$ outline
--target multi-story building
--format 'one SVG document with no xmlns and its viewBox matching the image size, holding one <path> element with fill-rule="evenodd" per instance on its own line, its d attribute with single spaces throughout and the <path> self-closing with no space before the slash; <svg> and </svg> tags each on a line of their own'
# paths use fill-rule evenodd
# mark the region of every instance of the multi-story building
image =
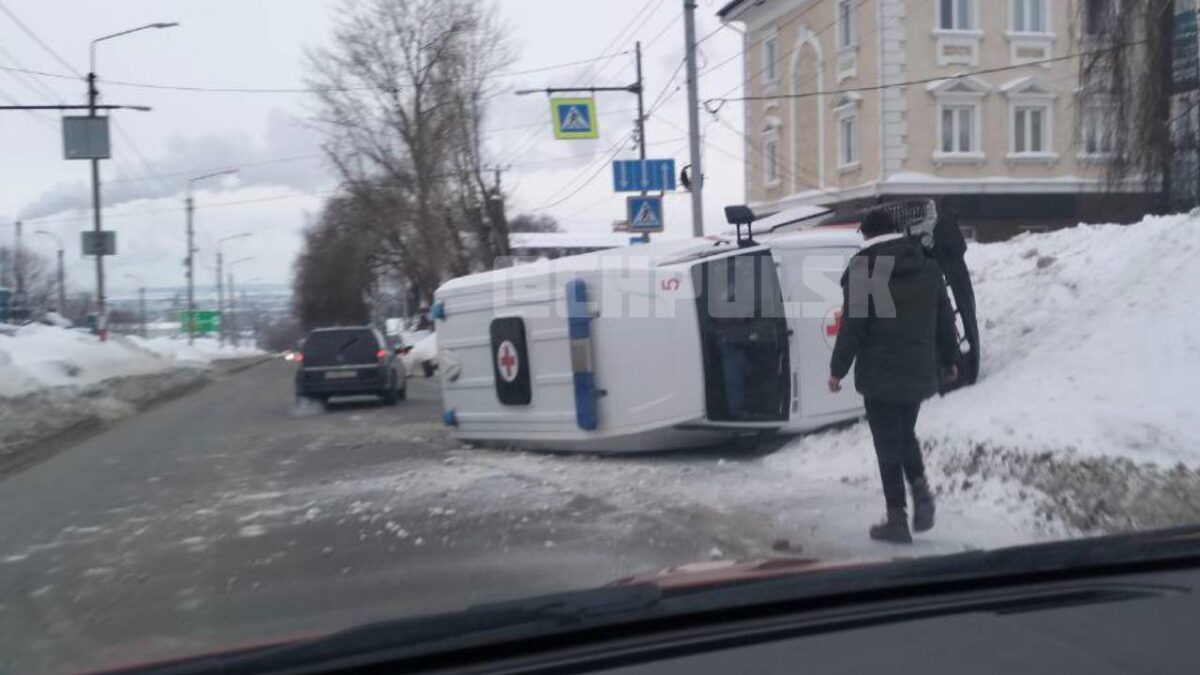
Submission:
<svg viewBox="0 0 1200 675">
<path fill-rule="evenodd" d="M 1038 230 L 1085 221 L 1134 220 L 1149 202 L 1136 185 L 1116 189 L 1104 180 L 1103 164 L 1112 148 L 1111 103 L 1100 90 L 1079 86 L 1078 52 L 1103 41 L 1103 26 L 1114 17 L 1115 0 L 732 0 L 717 12 L 723 21 L 744 23 L 746 199 L 759 211 L 779 211 L 793 206 L 817 204 L 853 208 L 893 197 L 932 196 L 957 213 L 965 234 L 983 240 L 1002 239 L 1022 230 Z"/>
</svg>

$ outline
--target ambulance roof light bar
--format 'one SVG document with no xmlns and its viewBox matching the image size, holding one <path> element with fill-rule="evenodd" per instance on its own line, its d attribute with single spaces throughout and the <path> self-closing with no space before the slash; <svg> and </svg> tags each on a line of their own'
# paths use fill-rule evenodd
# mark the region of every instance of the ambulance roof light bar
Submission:
<svg viewBox="0 0 1200 675">
<path fill-rule="evenodd" d="M 735 233 L 738 246 L 743 247 L 754 246 L 758 244 L 752 239 L 752 224 L 757 218 L 753 211 L 746 205 L 731 205 L 725 207 L 725 213 L 728 223 L 735 225 Z M 746 233 L 744 238 L 742 234 L 742 228 L 743 224 L 746 228 Z"/>
</svg>

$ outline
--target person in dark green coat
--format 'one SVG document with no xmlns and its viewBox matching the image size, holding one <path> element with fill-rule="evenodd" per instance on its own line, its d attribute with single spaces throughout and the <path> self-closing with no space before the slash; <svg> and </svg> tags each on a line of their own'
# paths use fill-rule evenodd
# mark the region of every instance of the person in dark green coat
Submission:
<svg viewBox="0 0 1200 675">
<path fill-rule="evenodd" d="M 912 529 L 919 532 L 933 528 L 935 505 L 926 476 L 915 428 L 921 402 L 938 392 L 940 378 L 954 380 L 957 346 L 954 316 L 939 264 L 899 230 L 888 212 L 876 209 L 865 217 L 860 228 L 865 239 L 859 252 L 851 258 L 841 280 L 843 295 L 842 322 L 831 357 L 829 390 L 837 392 L 853 363 L 856 389 L 862 395 L 878 461 L 887 509 L 886 521 L 869 529 L 872 539 L 903 543 L 912 542 L 906 511 L 905 478 L 912 489 L 914 506 Z"/>
</svg>

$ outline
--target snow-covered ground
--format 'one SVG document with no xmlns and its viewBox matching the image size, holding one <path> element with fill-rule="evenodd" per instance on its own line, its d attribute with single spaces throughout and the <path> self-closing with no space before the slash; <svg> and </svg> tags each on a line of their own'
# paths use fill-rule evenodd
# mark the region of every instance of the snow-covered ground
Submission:
<svg viewBox="0 0 1200 675">
<path fill-rule="evenodd" d="M 982 364 L 979 384 L 925 403 L 918 426 L 934 480 L 945 495 L 944 501 L 972 511 L 993 513 L 998 521 L 1045 525 L 1054 520 L 1084 531 L 1161 525 L 1198 516 L 1200 503 L 1188 498 L 1200 484 L 1200 279 L 1190 268 L 1200 253 L 1200 215 L 1151 218 L 1134 226 L 1085 226 L 1044 234 L 1027 234 L 1003 243 L 971 246 L 967 258 L 976 290 L 982 339 Z M 864 423 L 848 429 L 806 436 L 764 462 L 765 468 L 798 476 L 861 484 L 868 493 L 878 491 L 869 433 Z"/>
<path fill-rule="evenodd" d="M 0 326 L 0 466 L 28 446 L 87 422 L 116 420 L 157 399 L 204 380 L 207 367 L 216 360 L 251 357 L 262 353 L 255 348 L 220 347 L 215 339 L 199 339 L 191 346 L 184 340 L 113 335 L 105 343 L 83 330 L 38 324 L 22 326 Z"/>
<path fill-rule="evenodd" d="M 9 326 L 0 332 L 0 398 L 22 395 L 52 387 L 94 384 L 110 378 L 149 374 L 180 367 L 203 367 L 217 359 L 251 356 L 260 352 L 252 347 L 220 347 L 215 339 L 201 338 L 189 346 L 186 340 L 163 338 L 143 339 L 135 336 L 113 335 L 103 343 L 86 331 L 37 324 L 17 327 Z"/>
</svg>

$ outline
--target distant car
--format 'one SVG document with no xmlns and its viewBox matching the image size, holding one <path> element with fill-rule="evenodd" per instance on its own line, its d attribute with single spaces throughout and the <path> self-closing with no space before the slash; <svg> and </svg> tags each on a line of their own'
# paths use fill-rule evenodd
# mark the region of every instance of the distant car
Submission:
<svg viewBox="0 0 1200 675">
<path fill-rule="evenodd" d="M 297 401 L 314 400 L 325 402 L 336 396 L 375 395 L 385 404 L 392 405 L 406 398 L 406 372 L 395 350 L 388 347 L 387 343 L 377 330 L 368 326 L 315 329 L 309 334 L 295 360 L 299 366 L 295 377 L 295 390 Z"/>
<path fill-rule="evenodd" d="M 438 362 L 437 335 L 431 331 L 420 330 L 406 333 L 404 337 L 405 348 L 401 352 L 406 368 L 410 371 L 420 369 L 425 377 L 432 377 L 437 369 Z"/>
</svg>

